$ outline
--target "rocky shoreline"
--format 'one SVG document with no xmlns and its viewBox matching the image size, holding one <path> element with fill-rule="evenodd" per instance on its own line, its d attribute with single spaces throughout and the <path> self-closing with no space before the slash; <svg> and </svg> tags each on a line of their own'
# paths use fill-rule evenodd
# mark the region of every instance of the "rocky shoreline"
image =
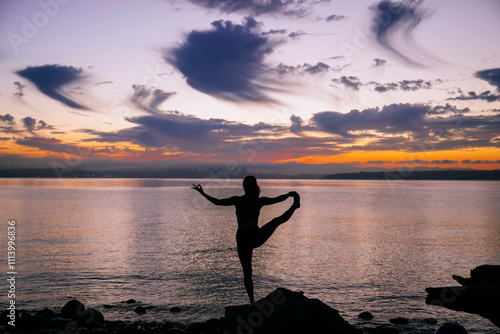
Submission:
<svg viewBox="0 0 500 334">
<path fill-rule="evenodd" d="M 489 320 L 498 327 L 500 327 L 500 265 L 482 265 L 471 270 L 470 278 L 465 278 L 454 274 L 452 278 L 462 286 L 432 287 L 426 289 L 428 295 L 426 299 L 427 304 L 443 307 L 457 311 L 462 311 L 473 314 L 477 314 Z"/>
<path fill-rule="evenodd" d="M 1 316 L 0 327 L 0 333 L 14 333 L 29 334 L 33 333 L 48 334 L 85 334 L 89 333 L 120 334 L 144 334 L 148 333 L 187 334 L 277 334 L 283 333 L 310 334 L 334 333 L 345 334 L 377 333 L 381 334 L 406 333 L 435 333 L 440 325 L 437 320 L 432 318 L 422 319 L 409 319 L 401 317 L 393 317 L 388 324 L 378 325 L 373 321 L 374 316 L 370 312 L 366 311 L 359 314 L 357 325 L 353 326 L 343 319 L 339 312 L 316 299 L 306 297 L 302 292 L 295 292 L 283 288 L 279 288 L 257 302 L 255 306 L 244 305 L 236 306 L 229 306 L 225 308 L 225 316 L 222 318 L 188 324 L 177 323 L 168 321 L 107 321 L 103 313 L 95 309 L 87 309 L 81 302 L 74 300 L 67 302 L 59 313 L 46 308 L 38 311 L 17 311 L 15 327 L 8 325 L 8 314 L 5 310 Z M 125 302 L 138 314 L 147 313 L 147 308 L 138 305 L 133 299 Z M 182 312 L 181 308 L 172 308 L 169 312 Z"/>
</svg>

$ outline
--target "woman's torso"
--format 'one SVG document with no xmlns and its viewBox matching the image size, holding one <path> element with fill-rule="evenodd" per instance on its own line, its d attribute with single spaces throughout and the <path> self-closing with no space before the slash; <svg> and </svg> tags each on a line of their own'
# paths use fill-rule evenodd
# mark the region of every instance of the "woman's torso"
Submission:
<svg viewBox="0 0 500 334">
<path fill-rule="evenodd" d="M 253 227 L 258 226 L 258 219 L 262 205 L 261 205 L 258 197 L 253 197 L 246 195 L 242 195 L 244 196 L 239 197 L 235 205 L 236 209 L 236 213 L 238 225 L 238 230 L 248 229 Z"/>
</svg>

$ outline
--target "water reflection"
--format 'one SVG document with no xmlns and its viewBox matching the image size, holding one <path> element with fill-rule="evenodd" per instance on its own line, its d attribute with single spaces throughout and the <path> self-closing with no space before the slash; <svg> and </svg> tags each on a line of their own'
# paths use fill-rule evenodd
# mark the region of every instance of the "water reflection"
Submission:
<svg viewBox="0 0 500 334">
<path fill-rule="evenodd" d="M 179 304 L 188 310 L 181 317 L 197 319 L 200 315 L 210 317 L 223 315 L 223 306 L 241 302 L 246 298 L 241 279 L 242 275 L 235 249 L 236 222 L 233 208 L 220 208 L 206 204 L 189 189 L 190 185 L 201 180 L 135 179 L 62 180 L 46 179 L 0 179 L 0 212 L 17 221 L 22 248 L 19 253 L 19 272 L 23 272 L 23 290 L 18 298 L 34 308 L 49 306 L 59 307 L 69 297 L 81 298 L 91 305 L 114 304 L 132 297 L 160 308 Z M 381 319 L 396 312 L 403 317 L 405 312 L 415 317 L 457 316 L 424 305 L 425 287 L 453 284 L 450 274 L 468 276 L 470 269 L 480 264 L 500 262 L 498 247 L 500 243 L 500 184 L 496 182 L 403 182 L 394 187 L 384 181 L 282 180 L 260 180 L 264 195 L 273 196 L 297 188 L 302 198 L 302 205 L 289 222 L 279 228 L 267 243 L 255 252 L 254 263 L 258 297 L 280 286 L 306 291 L 308 296 L 319 298 L 354 318 L 360 309 L 377 313 Z M 241 180 L 219 180 L 208 183 L 222 196 L 240 194 Z M 261 224 L 284 212 L 291 203 L 262 209 Z M 482 328 L 488 328 L 488 322 L 466 315 L 466 321 L 480 323 Z"/>
</svg>

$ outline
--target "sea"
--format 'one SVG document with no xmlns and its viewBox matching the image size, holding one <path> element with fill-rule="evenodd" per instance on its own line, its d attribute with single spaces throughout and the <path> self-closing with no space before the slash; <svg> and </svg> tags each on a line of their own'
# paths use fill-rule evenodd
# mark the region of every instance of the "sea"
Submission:
<svg viewBox="0 0 500 334">
<path fill-rule="evenodd" d="M 237 227 L 234 206 L 214 206 L 190 187 L 200 183 L 207 194 L 220 198 L 243 194 L 241 180 L 217 179 L 7 179 L 0 179 L 0 214 L 3 226 L 4 274 L 7 279 L 7 229 L 9 221 L 15 221 L 16 306 L 20 309 L 34 310 L 48 307 L 57 311 L 69 300 L 78 299 L 88 307 L 100 310 L 107 320 L 193 322 L 223 317 L 225 306 L 247 304 L 240 264 L 237 257 L 235 236 Z M 410 319 L 409 323 L 433 333 L 445 321 L 458 321 L 471 333 L 498 333 L 499 329 L 480 316 L 427 305 L 425 287 L 457 286 L 452 274 L 469 277 L 472 268 L 485 264 L 500 264 L 500 181 L 320 180 L 261 179 L 261 196 L 272 197 L 297 190 L 301 197 L 301 206 L 287 223 L 280 226 L 266 244 L 254 251 L 253 265 L 256 298 L 264 297 L 278 287 L 303 292 L 305 296 L 319 299 L 339 312 L 347 321 L 356 326 L 388 324 L 390 318 L 403 317 Z M 294 200 L 289 200 L 262 208 L 259 225 L 264 224 L 288 209 Z M 375 316 L 368 324 L 356 316 L 365 310 Z M 4 309 L 9 303 L 6 282 L 0 300 Z M 134 305 L 146 306 L 146 314 L 134 313 Z M 426 318 L 436 318 L 438 325 L 427 325 Z M 176 305 L 183 311 L 174 313 L 168 310 Z M 124 303 L 132 298 L 136 304 Z"/>
</svg>

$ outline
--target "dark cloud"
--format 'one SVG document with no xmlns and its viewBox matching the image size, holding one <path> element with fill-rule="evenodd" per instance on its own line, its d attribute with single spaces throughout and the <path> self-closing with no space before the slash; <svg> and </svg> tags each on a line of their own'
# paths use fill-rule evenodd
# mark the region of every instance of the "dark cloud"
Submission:
<svg viewBox="0 0 500 334">
<path fill-rule="evenodd" d="M 287 30 L 285 29 L 279 29 L 277 30 L 273 29 L 272 30 L 265 32 L 263 32 L 260 34 L 264 36 L 269 35 L 283 35 L 287 33 Z"/>
<path fill-rule="evenodd" d="M 206 8 L 219 10 L 225 13 L 229 13 L 238 12 L 249 15 L 257 16 L 270 13 L 280 14 L 287 17 L 298 18 L 306 16 L 315 4 L 323 1 L 285 0 L 267 0 L 265 1 L 259 0 L 188 0 L 195 4 Z"/>
<path fill-rule="evenodd" d="M 276 69 L 279 77 L 291 75 L 301 75 L 308 74 L 313 75 L 321 73 L 330 70 L 330 66 L 319 61 L 316 65 L 311 65 L 306 63 L 302 65 L 290 66 L 292 65 L 287 65 L 280 63 Z"/>
<path fill-rule="evenodd" d="M 484 80 L 497 87 L 497 91 L 500 92 L 500 68 L 495 68 L 497 69 L 490 69 L 476 72 L 475 76 L 480 79 Z"/>
<path fill-rule="evenodd" d="M 374 60 L 373 58 L 372 66 L 370 67 L 374 68 L 381 67 L 381 66 L 385 66 L 387 63 L 388 62 L 384 59 L 375 58 Z"/>
<path fill-rule="evenodd" d="M 466 159 L 461 161 L 463 162 L 461 163 L 472 164 L 495 164 L 500 163 L 500 160 L 493 161 L 489 160 L 472 160 Z"/>
<path fill-rule="evenodd" d="M 49 97 L 58 101 L 69 107 L 77 109 L 87 109 L 87 108 L 68 97 L 67 94 L 62 91 L 63 86 L 76 82 L 84 78 L 83 71 L 81 68 L 76 68 L 71 66 L 49 65 L 45 65 L 41 66 L 29 67 L 15 73 L 32 82 L 38 89 L 41 92 Z"/>
<path fill-rule="evenodd" d="M 328 16 L 326 19 L 327 22 L 336 21 L 340 21 L 346 19 L 347 17 L 343 15 L 337 15 L 333 14 L 333 15 Z"/>
<path fill-rule="evenodd" d="M 34 118 L 30 117 L 26 117 L 22 119 L 23 123 L 23 125 L 27 128 L 29 132 L 33 132 L 34 129 L 36 125 L 36 120 Z"/>
<path fill-rule="evenodd" d="M 370 85 L 374 86 L 374 90 L 378 92 L 397 91 L 414 91 L 422 89 L 429 89 L 433 87 L 433 81 L 425 81 L 420 79 L 418 80 L 404 80 L 397 82 L 381 84 L 376 82 L 370 82 Z M 437 80 L 434 82 L 440 83 L 442 80 Z"/>
<path fill-rule="evenodd" d="M 427 57 L 426 52 L 415 43 L 412 36 L 413 31 L 426 16 L 426 12 L 422 7 L 423 1 L 419 0 L 404 0 L 397 2 L 382 0 L 376 5 L 372 7 L 373 16 L 372 25 L 373 25 L 376 39 L 380 45 L 408 63 L 415 65 L 421 65 L 417 58 Z"/>
<path fill-rule="evenodd" d="M 78 156 L 87 157 L 92 156 L 93 148 L 86 148 L 78 146 L 65 144 L 60 140 L 55 138 L 35 137 L 24 137 L 24 138 L 16 140 L 16 144 L 40 149 L 40 150 L 59 153 L 65 153 Z"/>
<path fill-rule="evenodd" d="M 224 100 L 237 101 L 268 102 L 273 101 L 264 93 L 268 89 L 259 81 L 268 68 L 264 64 L 264 59 L 267 54 L 271 53 L 273 48 L 276 44 L 260 34 L 257 29 L 258 24 L 253 18 L 247 18 L 242 25 L 234 24 L 229 21 L 216 21 L 212 23 L 213 29 L 206 31 L 192 31 L 182 45 L 164 54 L 165 59 L 178 69 L 186 77 L 188 85 L 202 92 Z"/>
<path fill-rule="evenodd" d="M 39 119 L 38 123 L 34 118 L 28 116 L 22 119 L 23 124 L 30 133 L 32 133 L 36 130 L 41 130 L 46 129 L 51 130 L 55 128 L 53 126 L 48 124 L 44 121 Z"/>
<path fill-rule="evenodd" d="M 478 94 L 472 91 L 468 92 L 468 95 L 461 94 L 461 95 L 457 97 L 449 98 L 446 100 L 483 100 L 489 102 L 493 102 L 500 101 L 500 94 L 492 94 L 490 90 Z"/>
<path fill-rule="evenodd" d="M 251 125 L 219 119 L 202 119 L 192 115 L 186 115 L 176 111 L 162 111 L 157 109 L 159 102 L 168 98 L 169 94 L 158 90 L 150 89 L 140 85 L 133 85 L 134 92 L 130 98 L 131 102 L 139 109 L 150 114 L 145 116 L 129 117 L 125 119 L 135 126 L 114 132 L 101 132 L 85 128 L 79 131 L 94 136 L 85 141 L 114 142 L 132 142 L 144 147 L 163 148 L 180 152 L 208 153 L 213 150 L 219 152 L 229 147 L 235 152 L 242 138 L 255 138 L 264 135 L 285 133 L 289 131 L 289 127 L 262 123 Z"/>
<path fill-rule="evenodd" d="M 337 84 L 340 84 L 350 89 L 359 90 L 359 88 L 362 84 L 359 78 L 355 76 L 343 76 L 338 79 L 332 79 L 332 83 L 333 82 Z"/>
<path fill-rule="evenodd" d="M 292 32 L 287 36 L 291 39 L 295 41 L 296 41 L 302 37 L 302 36 L 307 35 L 307 33 L 299 31 L 297 32 Z"/>
<path fill-rule="evenodd" d="M 21 84 L 19 81 L 15 81 L 14 84 L 17 88 L 18 91 L 14 95 L 21 97 L 24 96 L 23 90 L 26 86 Z"/>
<path fill-rule="evenodd" d="M 413 131 L 422 127 L 424 117 L 429 111 L 429 107 L 421 105 L 399 104 L 393 104 L 388 106 L 384 106 L 381 110 L 377 108 L 362 110 L 364 111 L 352 110 L 347 114 L 330 111 L 315 113 L 311 120 L 312 124 L 322 131 L 345 136 L 350 136 L 353 131 L 374 130 L 390 133 Z"/>
<path fill-rule="evenodd" d="M 443 160 L 427 160 L 415 159 L 413 160 L 405 160 L 395 161 L 395 163 L 402 164 L 427 164 L 454 164 L 459 162 L 455 160 L 441 159 Z"/>
<path fill-rule="evenodd" d="M 370 160 L 365 163 L 370 164 L 381 164 L 392 163 L 392 161 L 388 161 L 376 160 Z"/>
<path fill-rule="evenodd" d="M 304 122 L 303 122 L 302 118 L 298 116 L 292 115 L 290 118 L 291 122 L 290 131 L 293 133 L 297 134 L 301 132 L 302 132 L 302 126 Z"/>
<path fill-rule="evenodd" d="M 4 114 L 6 115 L 0 115 L 0 121 L 5 122 L 6 122 L 11 125 L 15 124 L 14 116 L 13 116 L 9 114 Z"/>
</svg>

